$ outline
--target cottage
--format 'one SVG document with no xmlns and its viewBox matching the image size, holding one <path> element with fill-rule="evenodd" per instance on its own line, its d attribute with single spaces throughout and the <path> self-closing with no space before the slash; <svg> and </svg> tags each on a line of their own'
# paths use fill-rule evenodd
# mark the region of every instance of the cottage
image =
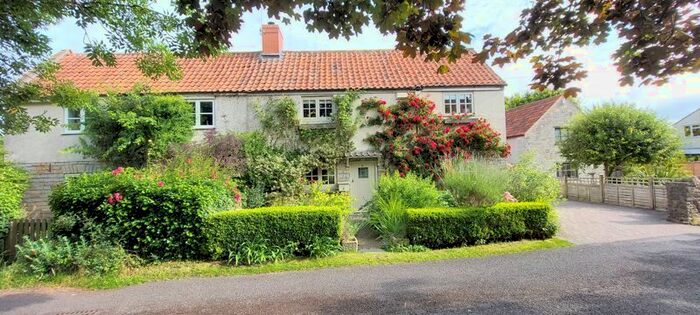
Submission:
<svg viewBox="0 0 700 315">
<path fill-rule="evenodd" d="M 447 115 L 470 113 L 489 121 L 492 127 L 503 135 L 506 128 L 503 91 L 505 84 L 488 66 L 473 62 L 468 54 L 450 66 L 450 73 L 437 74 L 437 63 L 427 63 L 420 59 L 404 58 L 402 52 L 391 50 L 327 51 L 288 51 L 283 49 L 283 36 L 278 25 L 262 25 L 262 52 L 227 53 L 213 59 L 179 59 L 184 76 L 180 81 L 171 81 L 164 78 L 154 80 L 144 77 L 135 64 L 136 54 L 117 54 L 117 67 L 94 67 L 85 54 L 62 51 L 53 58 L 62 66 L 56 77 L 74 82 L 77 87 L 104 93 L 108 91 L 125 92 L 138 83 L 145 83 L 155 92 L 179 93 L 192 103 L 196 129 L 199 136 L 208 130 L 244 132 L 259 128 L 254 107 L 272 97 L 288 96 L 296 102 L 302 124 L 316 124 L 328 122 L 334 110 L 332 96 L 350 89 L 363 90 L 362 98 L 377 97 L 390 103 L 412 91 L 435 102 L 440 113 Z M 30 217 L 48 215 L 46 199 L 51 187 L 69 176 L 99 168 L 98 164 L 79 155 L 66 153 L 65 149 L 78 143 L 85 111 L 64 109 L 52 104 L 31 104 L 26 107 L 30 114 L 46 113 L 65 122 L 46 133 L 34 131 L 5 138 L 10 159 L 32 171 L 33 178 L 25 199 Z M 356 150 L 334 169 L 309 171 L 312 179 L 324 181 L 337 189 L 349 191 L 356 201 L 356 206 L 364 203 L 370 196 L 380 171 L 379 154 L 363 141 L 372 130 L 362 127 L 353 138 Z"/>
<path fill-rule="evenodd" d="M 547 98 L 522 105 L 506 111 L 506 130 L 507 142 L 511 147 L 511 155 L 508 160 L 513 163 L 518 161 L 526 152 L 531 152 L 534 156 L 537 165 L 546 170 L 550 170 L 560 177 L 578 177 L 580 171 L 575 169 L 561 157 L 556 143 L 565 138 L 567 134 L 564 127 L 572 117 L 581 111 L 578 105 L 561 95 Z"/>
</svg>

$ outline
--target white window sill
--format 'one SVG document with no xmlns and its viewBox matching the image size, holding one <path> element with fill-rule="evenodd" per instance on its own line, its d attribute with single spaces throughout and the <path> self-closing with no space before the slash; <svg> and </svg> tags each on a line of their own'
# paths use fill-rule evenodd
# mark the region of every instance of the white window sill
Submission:
<svg viewBox="0 0 700 315">
<path fill-rule="evenodd" d="M 193 129 L 198 130 L 207 130 L 216 129 L 216 127 L 214 126 L 197 126 L 193 127 Z"/>
</svg>

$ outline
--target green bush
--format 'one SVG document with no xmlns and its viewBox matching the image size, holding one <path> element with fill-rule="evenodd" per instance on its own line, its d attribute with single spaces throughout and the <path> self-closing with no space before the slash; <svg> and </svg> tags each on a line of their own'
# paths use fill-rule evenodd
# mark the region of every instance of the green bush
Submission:
<svg viewBox="0 0 700 315">
<path fill-rule="evenodd" d="M 128 166 L 141 167 L 164 156 L 169 146 L 178 143 L 184 143 L 192 139 L 193 133 L 193 121 L 192 106 L 180 96 L 175 96 L 148 94 L 141 94 L 148 91 L 137 91 L 124 95 L 110 95 L 105 98 L 97 105 L 86 112 L 86 123 L 83 135 L 80 139 L 80 145 L 71 149 L 86 156 L 97 159 L 113 166 Z"/>
<path fill-rule="evenodd" d="M 422 178 L 413 173 L 409 173 L 402 177 L 398 172 L 391 173 L 393 174 L 381 176 L 379 182 L 377 189 L 373 197 L 373 202 L 380 198 L 388 199 L 390 196 L 395 195 L 402 200 L 405 206 L 409 208 L 419 208 L 428 207 L 445 206 L 443 201 L 445 198 L 444 193 L 437 188 L 431 179 L 427 178 Z"/>
<path fill-rule="evenodd" d="M 407 236 L 411 244 L 422 245 L 431 248 L 441 248 L 506 241 L 512 241 L 524 239 L 544 239 L 554 236 L 557 230 L 556 219 L 552 207 L 545 203 L 524 203 L 500 203 L 491 207 L 459 209 L 455 208 L 435 208 L 413 209 L 407 210 Z"/>
<path fill-rule="evenodd" d="M 451 193 L 457 206 L 461 207 L 482 206 L 490 206 L 502 200 L 508 184 L 509 178 L 508 171 L 504 165 L 495 161 L 491 161 L 478 158 L 474 158 L 467 160 L 460 158 L 453 159 L 443 162 L 443 175 L 441 181 L 441 185 Z"/>
<path fill-rule="evenodd" d="M 385 196 L 377 197 L 374 204 L 375 208 L 370 214 L 370 223 L 377 233 L 387 246 L 391 246 L 405 242 L 406 232 L 406 205 L 398 192 L 393 191 Z"/>
<path fill-rule="evenodd" d="M 22 199 L 24 193 L 28 186 L 28 173 L 23 169 L 3 162 L 0 155 L 0 236 L 4 235 L 7 225 L 9 221 L 23 216 Z"/>
<path fill-rule="evenodd" d="M 520 161 L 513 166 L 510 171 L 510 179 L 508 185 L 508 191 L 519 201 L 545 202 L 552 203 L 560 197 L 560 191 L 561 187 L 558 179 L 551 174 L 553 173 L 540 170 L 534 163 L 534 156 L 531 154 L 527 154 L 522 157 Z"/>
<path fill-rule="evenodd" d="M 341 237 L 344 213 L 340 209 L 329 207 L 297 206 L 288 206 L 286 207 L 272 207 L 252 209 L 227 211 L 214 214 L 210 217 L 207 232 L 209 239 L 209 249 L 215 259 L 229 259 L 232 253 L 240 253 L 240 248 L 246 244 L 263 244 L 268 248 L 284 248 L 296 243 L 298 253 L 304 255 L 303 250 L 319 238 L 327 237 L 339 242 Z"/>
<path fill-rule="evenodd" d="M 126 253 L 121 247 L 101 242 L 89 242 L 83 239 L 72 241 L 65 237 L 59 237 L 55 239 L 44 239 L 33 241 L 26 238 L 22 245 L 17 246 L 17 253 L 15 265 L 22 273 L 41 278 L 64 274 L 79 273 L 85 275 L 102 275 L 118 272 L 125 264 L 128 257 Z"/>
<path fill-rule="evenodd" d="M 76 222 L 73 227 L 63 227 L 58 235 L 88 237 L 97 230 L 108 240 L 120 245 L 126 250 L 134 253 L 145 259 L 192 259 L 206 256 L 206 236 L 204 232 L 207 217 L 214 212 L 235 207 L 229 189 L 217 180 L 198 178 L 194 179 L 171 177 L 165 180 L 148 176 L 142 172 L 128 169 L 86 174 L 71 179 L 56 188 L 50 196 L 49 201 L 53 213 L 57 220 Z M 65 216 L 70 216 L 73 220 L 61 220 Z"/>
</svg>

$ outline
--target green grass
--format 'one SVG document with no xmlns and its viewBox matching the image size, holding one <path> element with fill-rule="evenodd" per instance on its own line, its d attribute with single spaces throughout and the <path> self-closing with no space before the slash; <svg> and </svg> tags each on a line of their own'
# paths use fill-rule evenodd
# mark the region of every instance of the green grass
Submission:
<svg viewBox="0 0 700 315">
<path fill-rule="evenodd" d="M 523 241 L 438 250 L 423 252 L 381 253 L 341 253 L 336 256 L 316 259 L 298 259 L 264 265 L 235 267 L 214 262 L 182 261 L 147 265 L 142 267 L 127 269 L 118 274 L 100 277 L 87 277 L 76 275 L 61 275 L 47 279 L 40 279 L 16 274 L 12 267 L 0 269 L 0 289 L 39 287 L 70 287 L 94 289 L 103 289 L 116 288 L 148 282 L 177 279 L 191 277 L 211 277 L 245 275 L 279 272 L 368 265 L 382 265 L 480 257 L 510 254 L 538 250 L 551 249 L 572 246 L 570 242 L 555 238 L 549 240 L 535 241 Z"/>
</svg>

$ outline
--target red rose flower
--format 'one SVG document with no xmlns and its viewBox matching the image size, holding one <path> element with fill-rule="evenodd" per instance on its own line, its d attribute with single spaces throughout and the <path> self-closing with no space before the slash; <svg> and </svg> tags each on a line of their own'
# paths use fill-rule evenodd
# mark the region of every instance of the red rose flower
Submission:
<svg viewBox="0 0 700 315">
<path fill-rule="evenodd" d="M 163 187 L 164 186 L 164 182 L 162 181 L 160 181 L 157 183 L 158 187 Z"/>
<path fill-rule="evenodd" d="M 120 174 L 124 172 L 124 168 L 120 166 L 120 167 L 115 168 L 117 169 L 112 170 L 112 174 L 115 175 L 115 176 Z"/>
</svg>

